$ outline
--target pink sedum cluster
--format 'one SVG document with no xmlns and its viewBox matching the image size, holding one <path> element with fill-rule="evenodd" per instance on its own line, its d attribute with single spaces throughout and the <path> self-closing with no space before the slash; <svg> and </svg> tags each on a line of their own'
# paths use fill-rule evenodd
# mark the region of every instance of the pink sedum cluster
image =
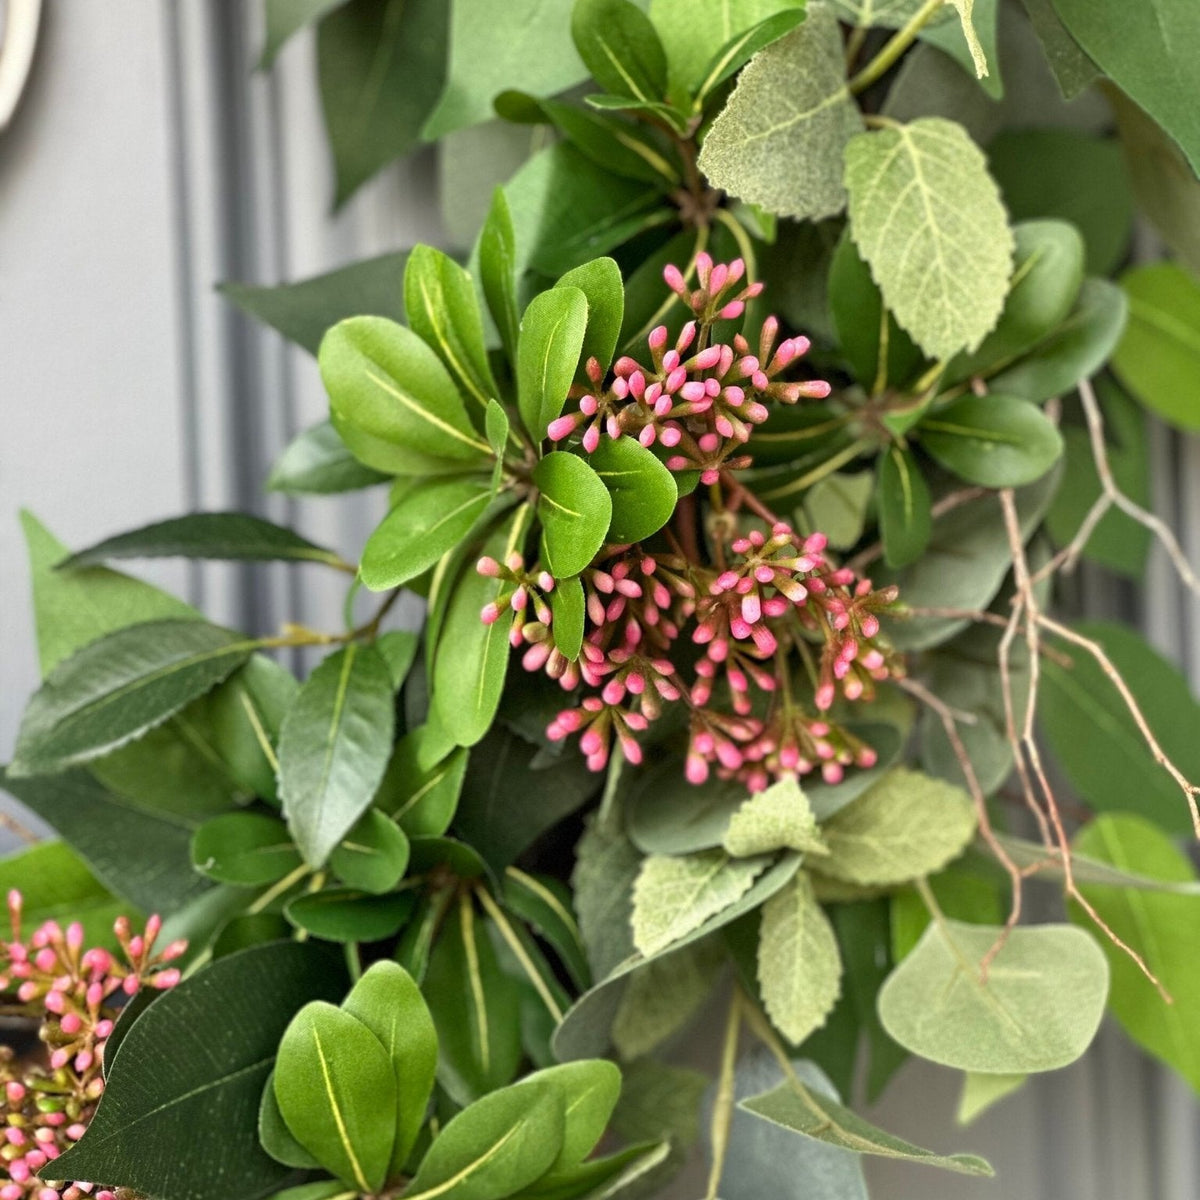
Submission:
<svg viewBox="0 0 1200 1200">
<path fill-rule="evenodd" d="M 183 955 L 187 943 L 176 940 L 157 953 L 153 948 L 161 927 L 160 917 L 150 916 L 143 934 L 134 934 L 127 918 L 120 917 L 113 928 L 122 952 L 119 958 L 103 948 L 85 949 L 82 925 L 73 922 L 65 931 L 54 921 L 46 921 L 27 940 L 22 937 L 22 896 L 15 890 L 8 895 L 12 940 L 0 942 L 0 991 L 14 996 L 22 1012 L 40 1021 L 39 1037 L 48 1052 L 48 1068 L 18 1063 L 11 1048 L 0 1046 L 0 1113 L 3 1117 L 3 1142 L 0 1146 L 0 1200 L 123 1200 L 124 1192 L 95 1187 L 89 1183 L 50 1182 L 39 1178 L 64 1149 L 83 1135 L 105 1085 L 102 1072 L 104 1048 L 122 1004 L 145 986 L 166 990 L 179 981 L 180 971 L 166 965 Z"/>
<path fill-rule="evenodd" d="M 839 782 L 848 766 L 873 766 L 876 752 L 830 718 L 835 699 L 870 699 L 877 684 L 901 666 L 881 637 L 878 613 L 896 600 L 896 588 L 880 588 L 827 560 L 824 534 L 802 536 L 752 498 L 729 472 L 751 463 L 745 449 L 754 428 L 769 416 L 768 404 L 827 397 L 831 388 L 824 381 L 787 382 L 778 377 L 809 349 L 802 336 L 777 343 L 778 321 L 767 318 L 755 353 L 739 333 L 729 345 L 709 342 L 716 321 L 737 319 L 762 285 L 740 286 L 745 272 L 741 260 L 724 266 L 701 254 L 697 260 L 698 289 L 690 290 L 678 268 L 666 268 L 666 283 L 695 314 L 668 350 L 668 329 L 660 325 L 649 336 L 650 367 L 621 357 L 606 388 L 597 361 L 586 364 L 593 388 L 578 401 L 578 411 L 559 418 L 548 427 L 552 441 L 577 437 L 585 454 L 594 452 L 603 438 L 635 437 L 644 446 L 666 446 L 668 469 L 698 471 L 720 515 L 709 527 L 714 563 L 699 561 L 668 534 L 669 553 L 633 545 L 607 546 L 581 577 L 586 600 L 584 645 L 573 662 L 555 645 L 550 604 L 554 578 L 516 553 L 504 564 L 485 557 L 477 570 L 502 582 L 497 597 L 480 615 L 492 623 L 507 606 L 516 614 L 510 637 L 527 671 L 545 671 L 568 691 L 583 691 L 578 704 L 559 713 L 546 732 L 555 741 L 575 734 L 592 770 L 605 769 L 615 740 L 629 762 L 642 761 L 641 735 L 670 703 L 683 703 L 691 710 L 686 776 L 699 785 L 715 773 L 761 791 L 775 779 L 819 771 L 826 782 Z"/>
</svg>

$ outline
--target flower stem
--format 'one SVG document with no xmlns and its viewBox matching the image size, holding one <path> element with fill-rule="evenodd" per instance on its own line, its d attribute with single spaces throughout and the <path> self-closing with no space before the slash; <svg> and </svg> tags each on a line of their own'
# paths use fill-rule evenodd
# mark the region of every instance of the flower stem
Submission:
<svg viewBox="0 0 1200 1200">
<path fill-rule="evenodd" d="M 717 1200 L 730 1135 L 735 1095 L 735 1071 L 742 1007 L 740 991 L 735 987 L 732 994 L 727 1018 L 717 1090 L 710 1125 L 710 1138 L 712 1145 L 712 1161 L 704 1200 Z"/>
<path fill-rule="evenodd" d="M 852 95 L 859 94 L 884 75 L 906 51 L 923 28 L 942 6 L 945 0 L 927 0 L 905 26 L 896 33 L 870 62 L 849 81 L 848 88 Z"/>
</svg>

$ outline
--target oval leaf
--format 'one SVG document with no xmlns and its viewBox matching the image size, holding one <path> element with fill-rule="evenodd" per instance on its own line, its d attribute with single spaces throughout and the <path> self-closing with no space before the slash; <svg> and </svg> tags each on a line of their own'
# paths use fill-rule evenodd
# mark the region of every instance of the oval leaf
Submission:
<svg viewBox="0 0 1200 1200">
<path fill-rule="evenodd" d="M 932 532 L 931 500 L 928 486 L 912 453 L 892 444 L 880 459 L 877 496 L 878 518 L 886 563 L 893 568 L 905 567 L 920 558 L 928 545 Z"/>
<path fill-rule="evenodd" d="M 667 64 L 666 55 L 656 29 L 647 16 L 630 0 L 577 0 L 572 11 L 571 32 L 578 52 L 595 81 L 616 96 L 625 96 L 647 104 L 661 101 L 667 91 Z"/>
<path fill-rule="evenodd" d="M 258 813 L 230 813 L 210 819 L 197 829 L 191 844 L 192 862 L 196 870 L 210 879 L 240 886 L 261 886 L 280 880 L 301 865 L 301 859 L 283 821 L 275 817 Z"/>
<path fill-rule="evenodd" d="M 603 438 L 588 460 L 608 490 L 611 498 L 612 514 L 606 540 L 620 543 L 641 541 L 659 530 L 670 520 L 678 500 L 678 492 L 673 475 L 658 457 L 632 437 L 624 436 L 617 438 Z"/>
<path fill-rule="evenodd" d="M 374 894 L 388 893 L 403 877 L 409 858 L 409 841 L 396 823 L 377 809 L 368 810 L 334 850 L 330 858 L 330 867 L 334 875 L 348 887 Z"/>
<path fill-rule="evenodd" d="M 548 425 L 561 414 L 578 366 L 588 321 L 588 300 L 579 287 L 556 287 L 537 295 L 524 312 L 519 332 L 517 366 L 518 405 L 523 424 L 536 442 L 545 438 Z"/>
<path fill-rule="evenodd" d="M 577 575 L 586 568 L 604 543 L 612 517 L 613 503 L 608 490 L 593 468 L 579 456 L 565 452 L 552 452 L 540 461 L 532 477 L 540 492 L 537 509 L 543 528 L 542 546 L 548 568 L 557 579 Z"/>
</svg>

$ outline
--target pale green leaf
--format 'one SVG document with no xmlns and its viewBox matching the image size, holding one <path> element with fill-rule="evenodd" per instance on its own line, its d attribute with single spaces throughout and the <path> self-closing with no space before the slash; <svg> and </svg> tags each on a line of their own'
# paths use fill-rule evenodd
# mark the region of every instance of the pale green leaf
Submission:
<svg viewBox="0 0 1200 1200">
<path fill-rule="evenodd" d="M 593 817 L 576 847 L 575 865 L 571 880 L 580 932 L 592 971 L 596 978 L 602 978 L 634 952 L 630 923 L 633 887 L 644 859 L 622 832 L 608 828 Z"/>
<path fill-rule="evenodd" d="M 1025 1073 L 1009 1074 L 992 1074 L 969 1072 L 964 1075 L 963 1085 L 956 1114 L 958 1125 L 968 1125 L 997 1103 L 1021 1088 L 1029 1077 Z"/>
<path fill-rule="evenodd" d="M 815 816 L 804 792 L 793 777 L 785 777 L 764 791 L 747 798 L 730 818 L 722 839 L 723 848 L 732 856 L 742 858 L 787 849 L 822 856 L 829 853 L 817 825 Z"/>
</svg>

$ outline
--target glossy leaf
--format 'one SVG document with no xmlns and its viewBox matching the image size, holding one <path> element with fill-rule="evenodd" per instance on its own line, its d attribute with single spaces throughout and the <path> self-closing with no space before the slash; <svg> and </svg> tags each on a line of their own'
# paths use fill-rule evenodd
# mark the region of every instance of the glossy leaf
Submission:
<svg viewBox="0 0 1200 1200">
<path fill-rule="evenodd" d="M 582 584 L 578 576 L 559 580 L 549 598 L 553 620 L 551 627 L 555 648 L 570 661 L 577 661 L 581 649 L 585 618 L 585 598 Z"/>
<path fill-rule="evenodd" d="M 351 990 L 341 1008 L 365 1025 L 376 1037 L 388 1055 L 394 1079 L 397 1102 L 396 1138 L 387 1175 L 391 1178 L 401 1173 L 424 1122 L 436 1071 L 438 1042 L 432 1019 L 419 989 L 410 976 L 396 963 L 381 960 L 369 968 Z"/>
<path fill-rule="evenodd" d="M 648 103 L 660 101 L 666 93 L 667 79 L 666 55 L 656 29 L 647 16 L 630 0 L 576 0 L 571 14 L 571 31 L 576 48 L 592 76 L 602 87 L 615 94 Z"/>
<path fill-rule="evenodd" d="M 284 720 L 279 741 L 280 794 L 288 826 L 306 863 L 319 868 L 369 805 L 382 778 L 391 750 L 394 722 L 392 681 L 382 656 L 372 648 L 352 644 L 326 658 L 311 675 Z"/>
<path fill-rule="evenodd" d="M 408 839 L 395 822 L 377 809 L 370 808 L 335 848 L 330 857 L 330 868 L 335 876 L 348 887 L 374 894 L 383 894 L 391 891 L 404 875 L 410 854 Z"/>
<path fill-rule="evenodd" d="M 557 282 L 556 288 L 575 287 L 583 293 L 587 303 L 587 321 L 579 361 L 581 367 L 594 357 L 603 372 L 607 372 L 614 359 L 624 313 L 624 288 L 620 268 L 612 258 L 597 258 L 565 273 Z M 586 377 L 580 369 L 576 373 L 581 383 Z"/>
<path fill-rule="evenodd" d="M 923 118 L 897 128 L 886 128 L 859 135 L 847 144 L 845 182 L 849 197 L 851 234 L 883 294 L 885 304 L 918 345 L 932 358 L 947 358 L 962 349 L 974 350 L 996 323 L 1004 303 L 1012 267 L 1013 240 L 1002 203 L 982 155 L 961 126 L 940 118 Z"/>
<path fill-rule="evenodd" d="M 539 490 L 538 515 L 543 527 L 542 546 L 547 566 L 557 579 L 577 575 L 589 565 L 605 541 L 612 518 L 614 505 L 608 489 L 588 461 L 572 453 L 556 451 L 545 456 L 534 469 L 533 480 Z"/>
<path fill-rule="evenodd" d="M 1099 1026 L 1108 989 L 1109 973 L 1104 954 L 1089 935 L 1067 925 L 1046 925 L 1014 928 L 989 964 L 985 983 L 978 967 L 1002 931 L 1002 927 L 977 926 L 949 920 L 931 925 L 915 949 L 894 971 L 879 993 L 879 1013 L 885 1028 L 899 1044 L 929 1060 L 964 1070 L 1006 1074 L 1052 1070 L 1074 1061 L 1087 1049 Z"/>
<path fill-rule="evenodd" d="M 912 452 L 893 445 L 881 456 L 878 476 L 877 507 L 885 560 L 892 568 L 900 568 L 919 560 L 928 545 L 932 532 L 931 500 L 928 485 Z"/>
<path fill-rule="evenodd" d="M 322 377 L 330 396 L 332 423 L 355 456 L 367 465 L 392 474 L 422 474 L 461 470 L 490 457 L 490 448 L 471 426 L 459 391 L 434 351 L 412 331 L 381 317 L 353 317 L 339 323 L 324 336 L 319 355 Z"/>
<path fill-rule="evenodd" d="M 394 935 L 406 924 L 415 907 L 415 895 L 411 892 L 395 892 L 383 895 L 374 895 L 360 890 L 328 887 L 318 892 L 297 896 L 285 905 L 284 915 L 293 926 L 318 938 L 337 943 L 361 943 L 381 941 Z"/>
<path fill-rule="evenodd" d="M 607 537 L 614 543 L 638 542 L 652 535 L 670 520 L 678 500 L 678 492 L 673 475 L 652 451 L 643 446 L 633 437 L 623 436 L 616 439 L 605 437 L 587 460 L 608 490 L 612 506 L 612 516 Z"/>
<path fill-rule="evenodd" d="M 590 971 L 578 923 L 573 910 L 571 894 L 567 888 L 553 877 L 530 874 L 510 865 L 505 872 L 503 883 L 503 898 L 505 907 L 531 926 L 554 950 L 577 987 L 582 990 L 590 986 Z"/>
<path fill-rule="evenodd" d="M 501 340 L 510 360 L 516 362 L 519 321 L 517 304 L 516 247 L 513 223 L 504 189 L 496 188 L 488 215 L 480 233 L 479 244 L 480 281 L 489 311 L 500 333 Z"/>
<path fill-rule="evenodd" d="M 12 776 L 52 772 L 108 754 L 164 722 L 188 703 L 220 683 L 248 658 L 255 643 L 238 634 L 197 620 L 178 619 L 149 622 L 117 630 L 85 646 L 54 668 L 26 708 L 10 769 Z"/>
<path fill-rule="evenodd" d="M 420 726 L 406 734 L 396 746 L 375 800 L 376 806 L 393 817 L 406 834 L 440 836 L 449 826 L 457 806 L 468 756 L 466 749 L 452 746 L 449 753 L 443 754 L 444 742 L 440 735 L 428 726 Z"/>
<path fill-rule="evenodd" d="M 836 214 L 845 206 L 845 192 L 842 181 L 842 150 L 862 128 L 862 118 L 847 89 L 841 36 L 833 14 L 816 10 L 796 30 L 762 50 L 741 73 L 736 88 L 705 138 L 699 164 L 712 185 L 775 214 L 815 220 Z"/>
<path fill-rule="evenodd" d="M 197 871 L 218 882 L 251 887 L 273 883 L 294 871 L 301 865 L 301 858 L 282 820 L 264 813 L 238 812 L 212 818 L 197 829 L 191 845 L 192 863 Z"/>
<path fill-rule="evenodd" d="M 991 488 L 1020 487 L 1043 476 L 1063 453 L 1062 437 L 1053 423 L 1036 406 L 1019 398 L 992 392 L 985 396 L 968 395 L 924 417 L 918 427 L 922 447 L 938 462 L 964 480 Z"/>
<path fill-rule="evenodd" d="M 561 414 L 579 362 L 588 322 L 589 306 L 584 292 L 578 287 L 558 286 L 536 296 L 523 315 L 519 332 L 517 362 L 518 404 L 523 424 L 537 443 L 543 439 L 551 422 Z"/>
<path fill-rule="evenodd" d="M 278 942 L 224 957 L 158 998 L 131 1027 L 109 1067 L 104 1097 L 83 1138 L 57 1160 L 67 1176 L 183 1200 L 229 1200 L 231 1170 L 247 1195 L 279 1187 L 290 1173 L 261 1150 L 256 1129 L 261 1093 L 280 1039 L 298 1006 L 311 999 L 338 999 L 345 985 L 337 955 L 315 945 Z"/>
<path fill-rule="evenodd" d="M 353 1015 L 325 1002 L 314 1002 L 301 1009 L 290 1023 L 280 1042 L 274 1073 L 274 1089 L 279 1109 L 291 1134 L 325 1169 L 363 1192 L 379 1192 L 386 1176 L 396 1133 L 397 1100 L 395 1080 L 389 1055 L 374 1033 Z"/>
</svg>

